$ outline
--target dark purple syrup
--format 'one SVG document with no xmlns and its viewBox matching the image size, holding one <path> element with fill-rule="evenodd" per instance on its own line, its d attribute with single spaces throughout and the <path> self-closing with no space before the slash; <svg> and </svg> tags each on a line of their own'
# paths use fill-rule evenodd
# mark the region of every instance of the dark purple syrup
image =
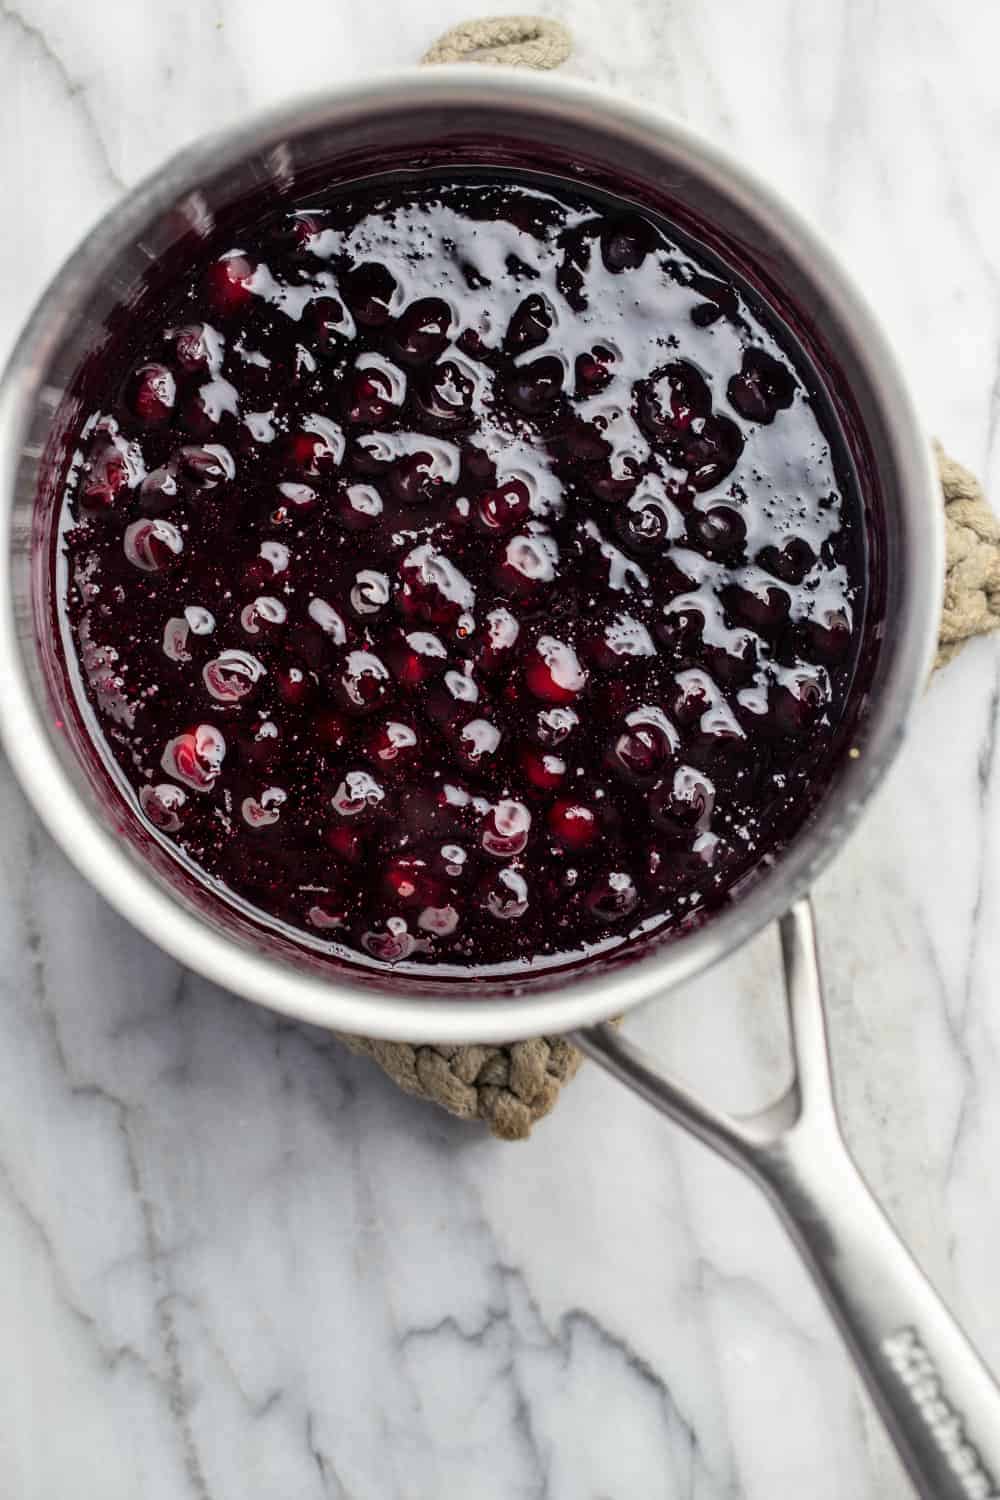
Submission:
<svg viewBox="0 0 1000 1500">
<path fill-rule="evenodd" d="M 698 257 L 663 224 L 562 186 L 431 177 L 355 189 L 298 212 L 261 217 L 228 253 L 203 263 L 135 323 L 131 365 L 104 372 L 72 471 L 60 555 L 67 632 L 92 720 L 148 822 L 214 887 L 339 954 L 473 971 L 577 959 L 640 934 L 683 926 L 715 906 L 803 822 L 828 777 L 844 725 L 862 607 L 863 537 L 858 498 L 833 449 L 834 421 L 788 332 L 715 263 Z"/>
</svg>

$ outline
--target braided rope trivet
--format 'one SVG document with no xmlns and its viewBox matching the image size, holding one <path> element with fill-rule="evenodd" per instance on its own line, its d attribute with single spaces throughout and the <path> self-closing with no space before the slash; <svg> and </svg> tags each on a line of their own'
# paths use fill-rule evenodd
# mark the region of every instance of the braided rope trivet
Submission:
<svg viewBox="0 0 1000 1500">
<path fill-rule="evenodd" d="M 402 1090 L 435 1103 L 462 1120 L 483 1120 L 495 1136 L 508 1141 L 527 1138 L 534 1123 L 553 1109 L 563 1085 L 573 1079 L 582 1055 L 562 1037 L 546 1037 L 499 1046 L 418 1046 L 342 1035 L 340 1039 L 354 1052 L 372 1059 Z M 936 446 L 946 517 L 946 583 L 936 668 L 947 664 L 971 637 L 1000 628 L 1000 521 L 992 512 L 974 475 Z M 552 69 L 570 54 L 571 36 L 563 25 L 537 17 L 495 17 L 461 24 L 444 35 L 424 56 L 424 63 L 468 61 Z"/>
<path fill-rule="evenodd" d="M 539 70 L 552 70 L 566 60 L 571 50 L 571 34 L 560 22 L 532 16 L 501 16 L 481 19 L 462 23 L 449 30 L 423 55 L 422 62 L 426 64 L 473 62 L 489 65 L 521 66 Z"/>
<path fill-rule="evenodd" d="M 972 473 L 947 455 L 940 443 L 935 446 L 945 505 L 946 529 L 946 577 L 936 668 L 944 666 L 957 654 L 968 639 L 1000 628 L 1000 520 L 990 508 L 980 483 Z"/>
<path fill-rule="evenodd" d="M 526 1139 L 534 1123 L 552 1110 L 562 1086 L 575 1076 L 582 1054 L 562 1037 L 538 1038 L 505 1045 L 416 1046 L 349 1036 L 339 1037 L 353 1052 L 371 1058 L 402 1090 L 436 1103 L 460 1119 L 485 1121 L 495 1136 L 505 1140 Z"/>
</svg>

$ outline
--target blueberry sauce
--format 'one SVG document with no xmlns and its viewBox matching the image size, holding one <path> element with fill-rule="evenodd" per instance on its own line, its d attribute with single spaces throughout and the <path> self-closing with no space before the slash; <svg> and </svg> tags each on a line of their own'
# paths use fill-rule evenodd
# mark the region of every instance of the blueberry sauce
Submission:
<svg viewBox="0 0 1000 1500">
<path fill-rule="evenodd" d="M 101 373 L 71 464 L 57 561 L 64 643 L 93 732 L 131 790 L 137 814 L 191 871 L 256 916 L 342 958 L 484 973 L 569 961 L 702 919 L 795 833 L 820 794 L 844 742 L 863 603 L 864 543 L 860 504 L 821 389 L 784 326 L 723 269 L 656 219 L 558 183 L 467 175 L 375 183 L 258 219 L 232 249 L 208 251 L 171 293 L 137 315 L 122 360 Z"/>
</svg>

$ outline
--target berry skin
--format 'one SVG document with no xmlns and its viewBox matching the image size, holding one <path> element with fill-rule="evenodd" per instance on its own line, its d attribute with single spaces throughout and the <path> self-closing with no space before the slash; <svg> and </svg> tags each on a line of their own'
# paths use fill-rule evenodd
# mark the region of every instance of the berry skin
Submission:
<svg viewBox="0 0 1000 1500">
<path fill-rule="evenodd" d="M 386 421 L 395 406 L 389 381 L 380 371 L 366 368 L 357 371 L 353 380 L 346 419 L 353 424 L 376 426 Z"/>
<path fill-rule="evenodd" d="M 608 759 L 610 767 L 627 779 L 642 783 L 658 777 L 671 758 L 671 741 L 665 725 L 644 717 L 641 710 L 628 716 L 626 725 L 614 741 Z"/>
<path fill-rule="evenodd" d="M 652 440 L 668 443 L 685 435 L 708 416 L 711 410 L 711 392 L 702 375 L 689 363 L 677 361 L 666 366 L 652 377 L 639 393 L 637 409 L 639 422 Z"/>
<path fill-rule="evenodd" d="M 544 747 L 553 748 L 561 745 L 580 728 L 580 718 L 573 709 L 565 706 L 558 706 L 540 710 L 535 717 L 533 727 L 534 738 Z"/>
<path fill-rule="evenodd" d="M 530 888 L 526 876 L 522 871 L 511 866 L 505 866 L 486 875 L 481 883 L 478 894 L 480 903 L 494 920 L 505 923 L 519 921 L 528 910 L 530 905 Z"/>
<path fill-rule="evenodd" d="M 419 760 L 421 749 L 420 738 L 412 725 L 393 719 L 389 719 L 373 729 L 365 742 L 365 752 L 384 774 L 405 775 L 412 765 Z"/>
<path fill-rule="evenodd" d="M 783 364 L 763 350 L 749 348 L 744 354 L 740 373 L 730 379 L 727 389 L 729 403 L 747 420 L 767 424 L 772 423 L 780 411 L 790 407 L 794 398 L 796 383 L 791 371 Z"/>
<path fill-rule="evenodd" d="M 390 862 L 385 871 L 383 882 L 386 892 L 393 904 L 404 910 L 416 908 L 439 907 L 444 903 L 444 892 L 439 882 L 434 879 L 425 860 L 417 856 L 397 855 Z"/>
<path fill-rule="evenodd" d="M 481 497 L 478 508 L 481 521 L 486 530 L 505 533 L 518 527 L 530 514 L 530 498 L 527 487 L 521 480 L 510 480 L 500 487 L 488 491 Z"/>
<path fill-rule="evenodd" d="M 367 262 L 354 267 L 341 281 L 341 289 L 356 322 L 366 328 L 379 328 L 388 323 L 391 315 L 391 304 L 397 288 L 397 283 L 388 268 L 376 262 Z"/>
<path fill-rule="evenodd" d="M 92 515 L 99 515 L 115 508 L 124 497 L 130 485 L 130 473 L 126 457 L 120 448 L 109 443 L 99 445 L 92 453 L 87 461 L 81 486 L 81 509 Z"/>
<path fill-rule="evenodd" d="M 166 365 L 149 363 L 138 368 L 130 378 L 125 397 L 127 406 L 137 419 L 146 426 L 158 426 L 169 420 L 176 401 L 176 382 L 170 369 Z"/>
<path fill-rule="evenodd" d="M 292 707 L 300 707 L 309 701 L 315 691 L 315 680 L 304 663 L 293 658 L 285 661 L 278 669 L 275 676 L 278 693 L 285 704 Z"/>
<path fill-rule="evenodd" d="M 564 376 L 561 362 L 553 356 L 544 356 L 528 365 L 518 367 L 506 384 L 506 393 L 511 405 L 521 414 L 532 417 L 538 416 L 550 410 L 561 394 Z"/>
<path fill-rule="evenodd" d="M 521 767 L 529 783 L 538 790 L 551 791 L 559 788 L 565 780 L 568 768 L 566 762 L 553 752 L 544 750 L 529 743 L 522 746 L 519 756 Z"/>
<path fill-rule="evenodd" d="M 684 765 L 678 768 L 672 778 L 668 777 L 649 800 L 650 813 L 654 822 L 660 830 L 668 834 L 673 842 L 685 842 L 709 827 L 715 803 L 715 787 L 708 777 L 693 767 Z"/>
<path fill-rule="evenodd" d="M 448 305 L 442 299 L 428 298 L 412 303 L 399 318 L 392 335 L 393 348 L 403 362 L 410 365 L 422 365 L 439 356 L 447 348 L 451 314 Z"/>
<path fill-rule="evenodd" d="M 379 657 L 367 650 L 348 651 L 344 663 L 333 679 L 333 691 L 340 706 L 348 715 L 366 715 L 378 709 L 392 695 L 392 681 L 389 671 Z"/>
<path fill-rule="evenodd" d="M 221 350 L 219 334 L 207 323 L 197 323 L 167 330 L 164 340 L 181 370 L 187 374 L 209 374 L 213 366 L 217 364 Z"/>
<path fill-rule="evenodd" d="M 248 257 L 235 250 L 221 257 L 210 266 L 207 277 L 207 290 L 210 303 L 215 313 L 226 318 L 233 317 L 246 307 L 253 297 L 251 283 L 256 269 Z"/>
<path fill-rule="evenodd" d="M 610 870 L 598 878 L 587 892 L 585 903 L 591 917 L 603 924 L 621 922 L 635 910 L 639 902 L 639 895 L 631 876 L 626 872 L 619 870 Z"/>
<path fill-rule="evenodd" d="M 419 373 L 414 379 L 414 399 L 422 417 L 430 429 L 445 432 L 458 431 L 468 426 L 472 419 L 476 384 L 466 371 L 453 361 L 443 360 Z"/>
<path fill-rule="evenodd" d="M 190 813 L 190 805 L 187 795 L 180 787 L 168 782 L 157 785 L 147 785 L 141 789 L 139 798 L 142 809 L 149 821 L 164 832 L 173 833 L 179 832 Z"/>
<path fill-rule="evenodd" d="M 525 682 L 530 692 L 537 698 L 547 703 L 568 704 L 576 701 L 586 685 L 587 676 L 572 647 L 554 637 L 542 636 L 528 657 L 525 668 Z"/>
<path fill-rule="evenodd" d="M 565 849 L 571 851 L 583 850 L 592 844 L 599 835 L 598 821 L 593 809 L 585 804 L 568 799 L 559 799 L 550 809 L 547 821 L 552 838 Z"/>
<path fill-rule="evenodd" d="M 523 802 L 507 799 L 498 803 L 484 818 L 481 833 L 481 844 L 486 853 L 496 858 L 505 859 L 522 854 L 527 846 L 532 823 L 532 815 Z"/>
<path fill-rule="evenodd" d="M 183 535 L 175 525 L 164 518 L 138 520 L 126 528 L 124 536 L 124 552 L 130 563 L 142 572 L 155 573 L 170 567 L 177 561 L 184 549 Z"/>
<path fill-rule="evenodd" d="M 445 671 L 448 660 L 447 650 L 438 636 L 431 632 L 417 629 L 397 633 L 389 639 L 386 649 L 386 659 L 397 681 L 404 689 L 416 690 Z"/>
<path fill-rule="evenodd" d="M 523 301 L 512 316 L 504 340 L 504 348 L 514 355 L 518 355 L 545 342 L 549 336 L 553 323 L 552 311 L 543 297 L 533 293 Z"/>
</svg>

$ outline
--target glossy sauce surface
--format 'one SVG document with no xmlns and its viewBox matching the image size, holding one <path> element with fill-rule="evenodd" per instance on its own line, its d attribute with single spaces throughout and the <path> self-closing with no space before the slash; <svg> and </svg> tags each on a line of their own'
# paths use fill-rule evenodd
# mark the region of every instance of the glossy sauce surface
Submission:
<svg viewBox="0 0 1000 1500">
<path fill-rule="evenodd" d="M 788 838 L 823 789 L 845 723 L 863 599 L 863 536 L 858 501 L 832 457 L 829 418 L 790 339 L 753 309 L 738 283 L 673 241 L 668 228 L 612 204 L 539 184 L 437 179 L 370 188 L 261 223 L 223 256 L 205 261 L 135 328 L 129 365 L 111 371 L 80 434 L 61 535 L 66 630 L 86 701 L 143 817 L 211 883 L 318 944 L 379 963 L 490 970 L 571 959 L 700 918 Z"/>
</svg>

